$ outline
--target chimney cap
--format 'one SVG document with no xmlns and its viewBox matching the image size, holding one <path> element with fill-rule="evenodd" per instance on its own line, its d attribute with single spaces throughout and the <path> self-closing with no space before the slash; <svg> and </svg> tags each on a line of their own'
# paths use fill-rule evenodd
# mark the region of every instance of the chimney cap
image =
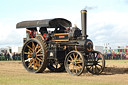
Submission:
<svg viewBox="0 0 128 85">
<path fill-rule="evenodd" d="M 87 10 L 81 10 L 81 13 L 87 13 Z"/>
</svg>

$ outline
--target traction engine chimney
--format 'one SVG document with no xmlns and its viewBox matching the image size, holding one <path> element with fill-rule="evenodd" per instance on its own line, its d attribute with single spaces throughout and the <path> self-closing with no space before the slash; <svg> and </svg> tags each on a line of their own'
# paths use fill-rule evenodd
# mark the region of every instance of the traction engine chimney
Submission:
<svg viewBox="0 0 128 85">
<path fill-rule="evenodd" d="M 87 31 L 86 33 L 87 29 L 86 30 L 87 27 L 86 23 L 87 25 L 87 10 L 81 10 L 81 21 L 82 31 L 82 35 L 83 39 L 87 39 Z"/>
</svg>

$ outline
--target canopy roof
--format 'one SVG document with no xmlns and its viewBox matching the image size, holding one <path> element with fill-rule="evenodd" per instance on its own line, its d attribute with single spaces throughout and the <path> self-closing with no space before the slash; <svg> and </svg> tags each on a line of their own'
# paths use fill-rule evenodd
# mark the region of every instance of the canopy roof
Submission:
<svg viewBox="0 0 128 85">
<path fill-rule="evenodd" d="M 73 26 L 72 25 L 71 22 L 63 18 L 56 18 L 52 19 L 48 19 L 40 20 L 26 21 L 23 21 L 16 24 L 16 28 L 28 28 L 41 27 L 54 28 L 59 28 L 61 26 L 62 27 L 66 27 L 64 28 L 69 27 Z"/>
</svg>

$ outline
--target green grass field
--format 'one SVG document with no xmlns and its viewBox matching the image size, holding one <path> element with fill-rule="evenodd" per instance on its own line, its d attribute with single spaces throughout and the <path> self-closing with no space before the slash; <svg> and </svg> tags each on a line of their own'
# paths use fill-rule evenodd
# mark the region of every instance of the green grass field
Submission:
<svg viewBox="0 0 128 85">
<path fill-rule="evenodd" d="M 50 70 L 45 70 L 45 72 L 43 73 L 37 73 L 39 74 L 31 73 L 27 72 L 22 65 L 23 64 L 19 61 L 0 61 L 0 85 L 127 85 L 128 83 L 128 71 L 127 70 L 128 66 L 128 60 L 107 60 L 106 63 L 106 68 L 104 72 L 100 75 L 93 75 L 89 73 L 84 72 L 81 76 L 73 76 L 65 72 L 61 73 L 55 73 L 48 71 Z M 118 71 L 122 70 L 123 68 L 123 71 L 119 72 Z M 119 68 L 118 66 L 119 64 Z"/>
</svg>

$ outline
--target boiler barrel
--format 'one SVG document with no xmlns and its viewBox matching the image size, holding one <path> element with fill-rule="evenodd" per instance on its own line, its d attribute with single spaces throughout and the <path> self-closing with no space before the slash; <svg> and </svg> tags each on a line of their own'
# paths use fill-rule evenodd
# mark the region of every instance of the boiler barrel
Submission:
<svg viewBox="0 0 128 85">
<path fill-rule="evenodd" d="M 78 41 L 79 44 L 69 45 L 67 45 L 67 47 L 70 51 L 73 50 L 79 51 L 83 51 L 87 53 L 93 50 L 93 42 L 89 39 L 85 39 L 87 40 Z"/>
</svg>

